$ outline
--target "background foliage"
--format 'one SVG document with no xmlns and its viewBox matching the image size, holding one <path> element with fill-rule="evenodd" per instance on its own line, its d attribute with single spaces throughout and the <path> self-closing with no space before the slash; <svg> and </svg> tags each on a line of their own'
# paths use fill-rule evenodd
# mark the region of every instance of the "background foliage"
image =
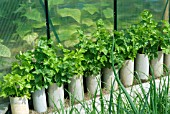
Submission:
<svg viewBox="0 0 170 114">
<path fill-rule="evenodd" d="M 0 43 L 10 49 L 11 53 L 11 57 L 9 58 L 0 57 L 0 61 L 5 60 L 7 62 L 4 64 L 0 63 L 0 69 L 1 73 L 9 71 L 9 67 L 11 66 L 12 61 L 15 61 L 15 55 L 20 51 L 24 51 L 32 48 L 37 38 L 42 36 L 46 36 L 45 17 L 44 10 L 41 3 L 44 0 L 1 0 L 0 3 Z M 95 30 L 96 26 L 95 24 L 98 19 L 103 19 L 104 23 L 107 28 L 112 29 L 113 27 L 113 1 L 109 0 L 49 0 L 49 12 L 51 21 L 54 25 L 51 29 L 51 38 L 55 39 L 54 31 L 57 32 L 62 44 L 69 46 L 75 45 L 78 41 L 77 36 L 77 29 L 81 29 L 86 31 L 86 34 Z M 145 9 L 149 9 L 153 15 L 154 18 L 158 20 L 162 18 L 163 12 L 165 5 L 166 0 L 124 0 L 118 0 L 118 28 L 123 29 L 127 27 L 131 24 L 135 22 L 139 19 L 138 16 L 139 12 L 141 12 Z"/>
</svg>

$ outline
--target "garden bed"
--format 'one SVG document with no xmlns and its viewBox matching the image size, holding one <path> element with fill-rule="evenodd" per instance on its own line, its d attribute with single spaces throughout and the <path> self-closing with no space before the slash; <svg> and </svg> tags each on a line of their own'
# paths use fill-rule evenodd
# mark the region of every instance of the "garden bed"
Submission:
<svg viewBox="0 0 170 114">
<path fill-rule="evenodd" d="M 95 108 L 96 108 L 95 110 L 100 112 L 101 110 L 101 98 L 100 96 L 96 96 L 95 98 L 90 99 L 90 98 L 86 92 L 85 97 L 85 101 L 71 106 L 69 106 L 69 100 L 64 100 L 66 101 L 66 105 L 64 109 L 65 110 L 61 109 L 66 113 L 64 114 L 69 114 L 69 112 L 74 111 L 71 113 L 73 113 L 77 114 L 77 110 L 80 114 L 84 114 L 87 113 L 88 110 L 92 110 L 94 101 L 95 99 Z M 141 84 L 134 85 L 130 87 L 127 87 L 126 89 L 129 94 L 133 100 L 134 97 L 135 99 L 137 94 L 137 93 L 142 95 L 141 86 L 142 84 L 142 86 L 146 93 L 149 91 L 150 85 L 149 81 Z M 102 93 L 103 97 L 102 98 L 104 102 L 103 102 L 104 104 L 102 108 L 107 109 L 108 109 L 108 103 L 110 100 L 110 96 L 109 92 L 104 89 L 103 88 Z M 169 83 L 168 82 L 168 76 L 163 77 L 158 79 L 155 79 L 156 87 L 158 90 L 160 86 L 161 83 L 161 87 L 163 86 L 163 82 L 165 79 L 165 84 Z M 48 108 L 48 111 L 42 114 L 55 114 L 54 109 L 52 108 Z M 118 97 L 118 92 L 119 92 L 118 90 L 113 92 L 113 97 L 115 100 L 112 102 L 116 103 L 116 98 Z M 31 110 L 30 110 L 30 114 L 40 114 L 35 111 Z M 127 98 L 126 100 L 126 98 L 124 94 L 123 93 L 122 97 L 126 103 Z M 170 98 L 170 94 L 169 92 L 169 96 Z"/>
</svg>

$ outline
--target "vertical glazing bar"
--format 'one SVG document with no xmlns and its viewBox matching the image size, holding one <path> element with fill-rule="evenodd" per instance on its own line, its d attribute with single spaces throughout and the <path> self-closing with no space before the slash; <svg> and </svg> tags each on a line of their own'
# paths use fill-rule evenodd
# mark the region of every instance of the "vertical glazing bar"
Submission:
<svg viewBox="0 0 170 114">
<path fill-rule="evenodd" d="M 114 30 L 117 30 L 117 0 L 114 0 Z"/>
<path fill-rule="evenodd" d="M 46 19 L 46 23 L 47 37 L 48 41 L 50 38 L 50 33 L 49 20 L 48 7 L 48 0 L 44 0 L 45 10 Z"/>
<path fill-rule="evenodd" d="M 53 32 L 59 44 L 61 42 L 56 31 L 54 26 L 51 20 L 49 15 L 48 14 L 49 19 L 48 17 L 49 21 L 49 23 L 51 27 L 51 29 Z M 45 8 L 43 1 L 44 0 L 39 0 L 40 3 L 44 10 L 45 11 L 46 11 Z"/>
</svg>

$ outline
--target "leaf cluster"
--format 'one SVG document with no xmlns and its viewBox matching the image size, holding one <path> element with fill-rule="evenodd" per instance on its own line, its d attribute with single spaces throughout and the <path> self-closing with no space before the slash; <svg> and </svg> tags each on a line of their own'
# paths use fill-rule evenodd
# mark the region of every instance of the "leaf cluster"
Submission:
<svg viewBox="0 0 170 114">
<path fill-rule="evenodd" d="M 82 49 L 86 52 L 84 52 L 84 57 L 85 59 L 83 63 L 83 66 L 85 66 L 85 75 L 90 75 L 94 74 L 95 75 L 99 73 L 101 69 L 102 68 L 107 66 L 111 66 L 110 54 L 112 46 L 111 47 L 113 37 L 111 32 L 108 31 L 104 26 L 104 24 L 102 20 L 98 20 L 96 24 L 97 25 L 97 29 L 94 30 L 96 31 L 88 35 L 83 32 L 84 31 L 79 30 L 79 42 L 76 46 L 76 48 L 81 49 Z"/>
<path fill-rule="evenodd" d="M 34 68 L 30 73 L 34 74 L 35 80 L 33 84 L 34 86 L 32 87 L 35 87 L 34 90 L 39 89 L 41 89 L 43 87 L 48 88 L 49 85 L 52 84 L 52 78 L 56 73 L 58 70 L 56 66 L 57 64 L 56 52 L 54 47 L 53 42 L 52 40 L 47 40 L 46 38 L 42 38 L 38 41 L 38 45 L 35 48 L 31 53 L 31 64 L 32 64 Z"/>
<path fill-rule="evenodd" d="M 7 74 L 5 77 L 4 75 L 3 82 L 0 82 L 1 89 L 0 92 L 1 90 L 0 96 L 5 97 L 11 96 L 12 97 L 25 97 L 30 98 L 30 91 L 32 87 L 30 83 L 31 80 L 33 80 L 33 76 L 31 75 L 24 75 L 24 76 L 17 74 L 13 73 L 9 73 L 11 74 Z"/>
<path fill-rule="evenodd" d="M 29 50 L 23 53 L 19 52 L 21 53 L 17 55 L 16 58 L 18 61 L 12 65 L 12 72 L 4 76 L 4 81 L 1 86 L 2 90 L 3 96 L 22 96 L 26 95 L 28 98 L 30 95 L 30 93 L 43 87 L 47 88 L 52 82 L 52 77 L 56 74 L 57 70 L 56 68 L 57 62 L 56 53 L 53 46 L 51 45 L 53 44 L 52 40 L 48 40 L 47 42 L 46 38 L 42 38 L 38 41 L 38 45 L 37 45 L 34 50 Z"/>
<path fill-rule="evenodd" d="M 158 28 L 160 32 L 161 42 L 161 48 L 165 54 L 170 54 L 170 25 L 166 20 L 165 22 L 164 20 L 160 22 L 159 28 Z"/>
<path fill-rule="evenodd" d="M 57 56 L 57 63 L 56 67 L 58 71 L 56 73 L 54 77 L 54 82 L 56 82 L 58 86 L 60 86 L 64 83 L 67 82 L 65 83 L 69 83 L 71 82 L 70 79 L 74 76 L 78 76 L 76 77 L 83 76 L 84 72 L 85 69 L 83 65 L 84 57 L 84 50 L 82 49 L 77 49 L 73 50 L 65 48 L 63 45 L 59 44 L 57 46 L 60 51 L 61 53 L 62 51 L 62 54 Z"/>
<path fill-rule="evenodd" d="M 124 31 L 123 30 L 119 31 L 114 31 L 114 48 L 113 52 L 115 60 L 114 58 L 114 62 L 116 66 L 117 65 L 119 69 L 121 67 L 125 60 L 134 60 L 134 57 L 135 59 L 137 53 L 137 49 L 135 48 L 134 47 L 134 42 L 135 44 L 134 39 L 135 41 L 134 37 L 130 37 L 129 32 L 128 34 L 128 30 Z"/>
<path fill-rule="evenodd" d="M 82 49 L 71 50 L 65 48 L 60 44 L 57 45 L 57 50 L 52 40 L 48 40 L 45 38 L 40 38 L 36 47 L 32 50 L 27 51 L 16 56 L 17 62 L 12 64 L 12 72 L 4 76 L 4 82 L 1 82 L 1 86 L 2 90 L 1 95 L 5 97 L 10 96 L 22 96 L 26 95 L 28 97 L 30 96 L 30 92 L 32 92 L 36 90 L 40 90 L 43 87 L 48 88 L 49 85 L 53 83 L 57 83 L 58 86 L 61 86 L 64 82 L 69 83 L 71 78 L 76 75 L 77 76 L 82 76 L 84 72 L 85 67 L 81 64 L 84 59 L 84 50 Z M 56 55 L 58 49 L 61 52 L 63 53 Z"/>
<path fill-rule="evenodd" d="M 132 25 L 128 28 L 124 30 L 114 32 L 115 36 L 114 37 L 114 51 L 113 51 L 115 59 L 115 63 L 120 67 L 122 66 L 123 61 L 129 59 L 134 60 L 134 57 L 135 59 L 137 53 L 148 55 L 148 56 L 150 60 L 156 58 L 158 55 L 157 51 L 161 50 L 166 51 L 164 52 L 168 53 L 169 37 L 170 39 L 169 34 L 170 31 L 169 24 L 163 21 L 163 24 L 159 25 L 155 20 L 154 22 L 152 15 L 148 10 L 144 10 L 141 14 L 140 17 L 141 17 L 140 21 L 135 24 Z"/>
<path fill-rule="evenodd" d="M 5 97 L 11 96 L 12 97 L 25 97 L 30 98 L 30 93 L 32 90 L 32 86 L 31 82 L 34 80 L 34 76 L 28 72 L 31 72 L 29 71 L 33 69 L 32 65 L 30 65 L 30 61 L 27 61 L 28 58 L 23 58 L 23 60 L 22 64 L 18 63 L 19 62 L 13 63 L 12 68 L 12 72 L 8 74 L 3 77 L 3 80 L 0 81 L 0 96 Z"/>
<path fill-rule="evenodd" d="M 40 89 L 43 87 L 48 88 L 49 85 L 53 83 L 55 83 L 59 86 L 60 86 L 65 83 L 70 83 L 70 79 L 75 75 L 78 76 L 82 76 L 84 68 L 81 62 L 84 58 L 83 54 L 81 54 L 85 51 L 76 49 L 77 50 L 71 50 L 66 48 L 60 44 L 54 45 L 53 41 L 52 40 L 48 40 L 45 38 L 41 38 L 40 40 L 39 38 L 38 44 L 33 51 L 29 51 L 31 52 L 30 58 L 32 66 L 33 64 L 33 68 L 30 72 L 33 76 L 34 74 L 34 82 L 32 83 L 34 88 L 33 90 Z"/>
<path fill-rule="evenodd" d="M 144 10 L 141 14 L 141 16 L 140 14 L 141 20 L 139 22 L 134 25 L 132 25 L 129 29 L 129 33 L 131 37 L 134 37 L 135 41 L 134 41 L 135 43 L 134 48 L 136 48 L 140 54 L 144 54 L 148 55 L 149 58 L 152 59 L 155 57 L 157 57 L 157 54 L 159 42 L 158 43 L 159 39 L 159 31 L 157 29 L 157 24 L 153 19 L 152 15 L 148 10 Z"/>
</svg>

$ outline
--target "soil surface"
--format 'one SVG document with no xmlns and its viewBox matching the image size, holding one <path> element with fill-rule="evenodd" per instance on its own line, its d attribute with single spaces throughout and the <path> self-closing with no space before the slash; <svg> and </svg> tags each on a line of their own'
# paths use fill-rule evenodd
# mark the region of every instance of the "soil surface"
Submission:
<svg viewBox="0 0 170 114">
<path fill-rule="evenodd" d="M 29 114 L 53 114 L 54 111 L 53 108 L 48 107 L 48 108 L 47 112 L 41 113 L 35 112 L 37 111 L 31 110 L 29 112 Z"/>
</svg>

